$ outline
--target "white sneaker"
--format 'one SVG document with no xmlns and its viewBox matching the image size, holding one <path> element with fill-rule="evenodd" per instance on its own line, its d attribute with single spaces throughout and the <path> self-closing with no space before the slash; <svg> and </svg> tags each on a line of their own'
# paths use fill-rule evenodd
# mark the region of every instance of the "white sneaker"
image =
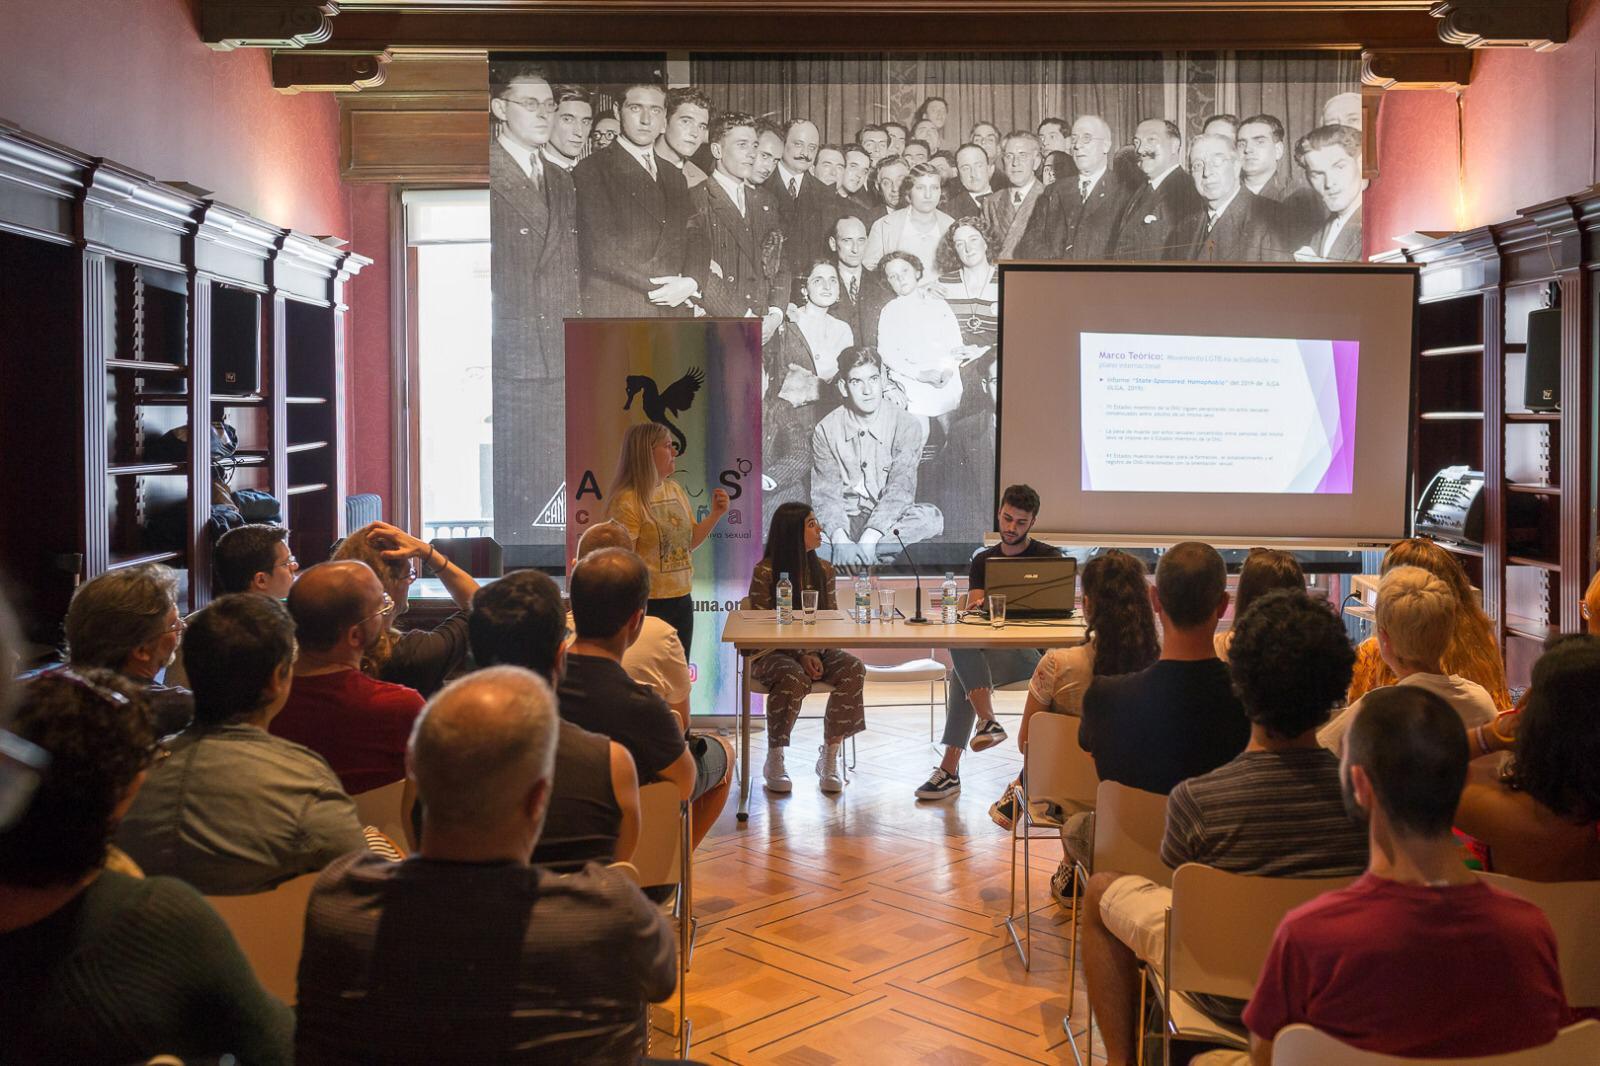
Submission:
<svg viewBox="0 0 1600 1066">
<path fill-rule="evenodd" d="M 784 749 L 780 747 L 769 747 L 763 770 L 764 783 L 767 790 L 776 793 L 789 793 L 792 789 L 792 782 L 786 771 L 784 755 Z"/>
<path fill-rule="evenodd" d="M 840 769 L 842 744 L 835 742 L 819 747 L 819 756 L 816 766 L 820 789 L 825 793 L 834 794 L 841 792 L 845 783 Z"/>
</svg>

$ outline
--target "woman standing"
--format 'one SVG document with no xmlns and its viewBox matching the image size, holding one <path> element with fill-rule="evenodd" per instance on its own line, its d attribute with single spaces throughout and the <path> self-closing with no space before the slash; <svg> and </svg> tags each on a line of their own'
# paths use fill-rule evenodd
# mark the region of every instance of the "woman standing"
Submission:
<svg viewBox="0 0 1600 1066">
<path fill-rule="evenodd" d="M 709 514 L 697 524 L 686 490 L 670 477 L 675 472 L 676 450 L 666 427 L 655 422 L 631 426 L 624 438 L 616 473 L 606 495 L 608 518 L 624 526 L 650 574 L 649 614 L 663 619 L 676 629 L 687 657 L 692 655 L 694 612 L 692 596 L 693 566 L 691 553 L 702 543 L 729 509 L 729 496 L 721 487 L 714 490 Z"/>
<path fill-rule="evenodd" d="M 891 252 L 899 251 L 911 253 L 921 264 L 933 264 L 940 241 L 953 222 L 952 217 L 939 209 L 943 186 L 937 169 L 929 163 L 920 163 L 912 167 L 900 186 L 897 202 L 902 204 L 871 223 L 862 264 L 868 269 L 877 269 Z"/>
<path fill-rule="evenodd" d="M 801 704 L 815 681 L 832 685 L 824 716 L 824 739 L 816 766 L 820 790 L 833 794 L 842 790 L 841 752 L 843 740 L 864 730 L 864 666 L 858 658 L 834 647 L 816 651 L 774 650 L 751 663 L 751 674 L 770 691 L 766 706 L 768 749 L 763 775 L 768 791 L 787 794 L 793 788 L 783 760 Z M 817 592 L 819 610 L 836 610 L 834 569 L 815 554 L 822 542 L 822 529 L 808 503 L 790 501 L 781 505 L 771 519 L 764 556 L 752 575 L 749 596 L 752 609 L 772 610 L 776 603 L 776 582 L 785 574 L 792 582 L 796 606 L 807 589 Z"/>
<path fill-rule="evenodd" d="M 765 474 L 772 478 L 780 492 L 808 496 L 811 461 L 811 437 L 819 418 L 836 404 L 838 397 L 832 385 L 837 375 L 839 354 L 855 342 L 850 325 L 828 313 L 840 296 L 839 270 L 831 260 L 821 259 L 811 264 L 801 285 L 803 304 L 792 311 L 772 342 L 763 347 L 768 391 L 763 405 Z"/>
</svg>

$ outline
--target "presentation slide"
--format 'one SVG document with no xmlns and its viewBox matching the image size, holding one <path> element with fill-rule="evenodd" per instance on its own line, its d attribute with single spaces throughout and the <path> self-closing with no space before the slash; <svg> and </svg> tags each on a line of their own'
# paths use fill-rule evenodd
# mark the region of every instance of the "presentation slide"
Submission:
<svg viewBox="0 0 1600 1066">
<path fill-rule="evenodd" d="M 1085 332 L 1080 334 L 1082 489 L 1087 492 L 1191 492 L 1348 494 L 1352 491 L 1359 341 Z"/>
</svg>

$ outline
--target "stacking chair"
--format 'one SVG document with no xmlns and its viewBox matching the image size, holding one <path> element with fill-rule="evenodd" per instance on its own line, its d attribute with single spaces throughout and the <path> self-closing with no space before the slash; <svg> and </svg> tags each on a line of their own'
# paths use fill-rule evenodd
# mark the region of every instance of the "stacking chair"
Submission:
<svg viewBox="0 0 1600 1066">
<path fill-rule="evenodd" d="M 639 839 L 630 863 L 641 887 L 649 888 L 670 886 L 674 891 L 668 904 L 678 926 L 678 1010 L 679 1056 L 688 1058 L 693 1027 L 687 1016 L 686 980 L 690 967 L 697 923 L 693 914 L 692 895 L 692 844 L 690 804 L 681 798 L 678 787 L 670 782 L 658 782 L 640 788 L 640 826 Z"/>
<path fill-rule="evenodd" d="M 1534 882 L 1491 873 L 1479 873 L 1480 877 L 1494 887 L 1533 902 L 1544 911 L 1555 933 L 1563 984 L 1568 1003 L 1573 1007 L 1600 1008 L 1600 882 Z"/>
<path fill-rule="evenodd" d="M 1544 1046 L 1511 1053 L 1470 1058 L 1428 1059 L 1403 1058 L 1356 1049 L 1313 1027 L 1302 1024 L 1287 1026 L 1276 1035 L 1273 1047 L 1273 1066 L 1450 1066 L 1591 1066 L 1600 1061 L 1600 1022 L 1590 1019 L 1562 1029 L 1553 1042 Z"/>
<path fill-rule="evenodd" d="M 401 848 L 414 847 L 409 817 L 410 811 L 406 809 L 405 798 L 407 782 L 403 779 L 394 783 L 353 796 L 362 825 L 375 827 Z"/>
<path fill-rule="evenodd" d="M 310 872 L 265 892 L 239 896 L 207 896 L 207 901 L 226 923 L 252 967 L 258 980 L 267 991 L 291 1005 L 297 1002 L 297 972 L 302 950 L 307 907 L 312 888 L 319 874 Z"/>
<path fill-rule="evenodd" d="M 1014 808 L 1011 842 L 1010 902 L 1005 924 L 1026 971 L 1031 969 L 1031 838 L 1048 836 L 1058 838 L 1068 809 L 1079 809 L 1095 801 L 1098 779 L 1092 757 L 1077 744 L 1077 732 L 1080 720 L 1073 716 L 1043 713 L 1033 716 L 1025 754 L 1025 768 L 1020 781 L 1011 788 Z M 1017 844 L 1022 843 L 1023 908 L 1019 915 L 1017 908 Z M 1024 933 L 1019 939 L 1015 925 L 1020 917 Z M 1075 959 L 1076 940 L 1070 948 Z M 1073 977 L 1069 977 L 1069 1002 Z"/>
</svg>

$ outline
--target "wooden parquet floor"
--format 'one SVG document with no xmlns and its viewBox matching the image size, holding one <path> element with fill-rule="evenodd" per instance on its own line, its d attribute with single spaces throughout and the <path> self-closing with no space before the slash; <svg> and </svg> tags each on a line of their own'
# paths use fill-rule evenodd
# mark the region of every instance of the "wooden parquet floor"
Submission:
<svg viewBox="0 0 1600 1066">
<path fill-rule="evenodd" d="M 1022 765 L 1014 741 L 963 759 L 961 795 L 938 803 L 917 802 L 912 794 L 937 762 L 925 709 L 868 708 L 868 731 L 857 738 L 858 764 L 844 793 L 830 797 L 817 791 L 813 763 L 822 732 L 819 720 L 801 720 L 789 752 L 793 794 L 769 797 L 758 780 L 766 743 L 760 731 L 751 739 L 755 778 L 748 824 L 735 821 L 736 795 L 696 855 L 694 874 L 698 938 L 688 982 L 693 1059 L 701 1062 L 801 1066 L 928 1064 L 944 1066 L 1074 1062 L 1061 1020 L 1068 1015 L 1068 915 L 1049 897 L 1048 881 L 1062 854 L 1058 839 L 1035 840 L 1032 851 L 1034 968 L 1025 972 L 1002 923 L 1009 901 L 1010 836 L 991 822 L 986 811 Z M 657 1009 L 652 1054 L 671 1057 L 672 1016 Z M 1080 1039 L 1086 1013 L 1080 972 L 1071 1014 Z M 1021 694 L 1003 693 L 1000 712 L 1020 711 Z M 900 694 L 892 688 L 869 692 L 869 702 Z M 820 699 L 813 696 L 804 713 L 821 713 Z M 1014 738 L 1016 718 L 1002 718 Z"/>
</svg>

